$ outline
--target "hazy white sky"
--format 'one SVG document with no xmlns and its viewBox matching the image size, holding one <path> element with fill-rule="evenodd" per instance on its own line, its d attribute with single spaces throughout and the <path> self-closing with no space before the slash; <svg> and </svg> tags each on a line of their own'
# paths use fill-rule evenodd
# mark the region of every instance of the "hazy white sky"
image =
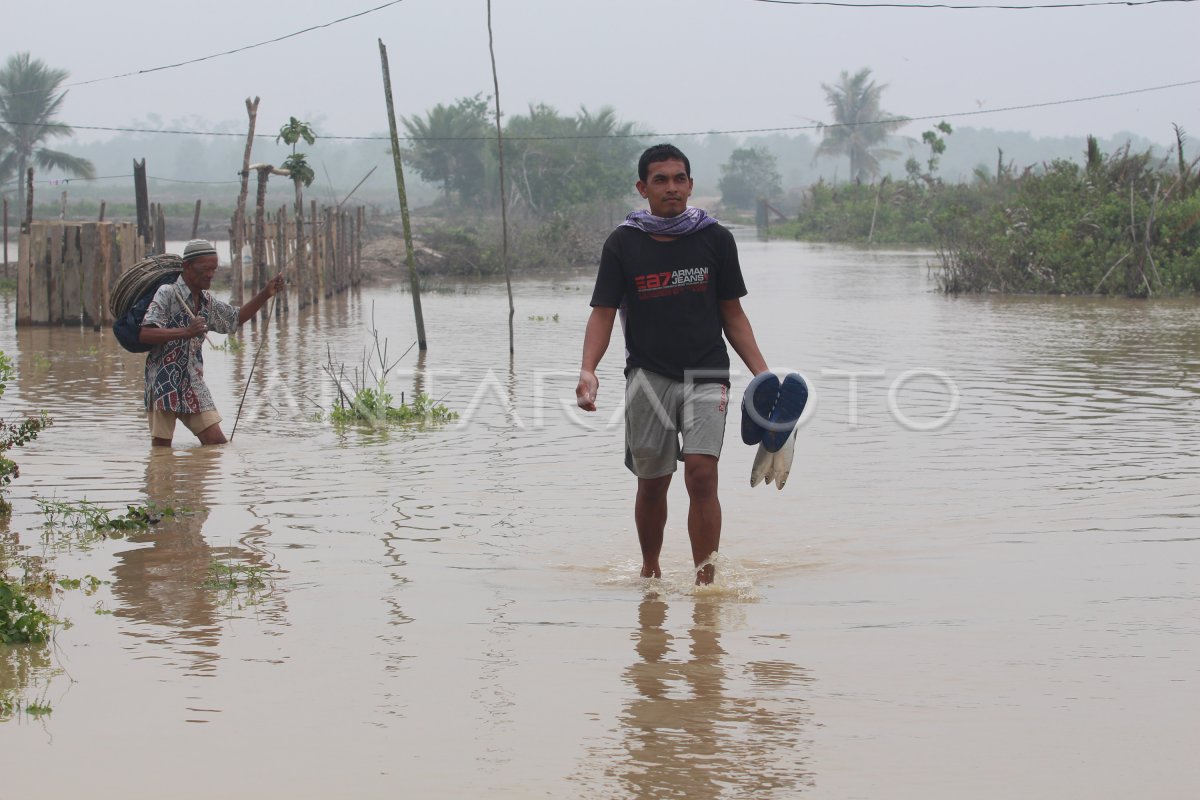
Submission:
<svg viewBox="0 0 1200 800">
<path fill-rule="evenodd" d="M 1194 3 L 1031 11 L 856 9 L 778 5 L 742 0 L 492 0 L 503 109 L 517 114 L 531 102 L 546 102 L 566 112 L 612 104 L 624 120 L 638 121 L 658 133 L 800 126 L 830 120 L 820 83 L 835 81 L 840 71 L 870 67 L 886 88 L 884 109 L 909 116 L 950 114 L 1103 94 L 1200 79 L 1195 46 L 1200 7 Z M 261 95 L 260 132 L 275 132 L 290 114 L 317 122 L 321 134 L 364 135 L 386 131 L 377 38 L 388 46 L 398 113 L 409 115 L 464 95 L 491 91 L 485 0 L 405 0 L 397 5 L 275 44 L 174 69 L 73 87 L 61 117 L 77 125 L 123 126 L 156 114 L 166 123 L 197 115 L 212 123 L 245 120 L 244 97 Z M 288 1 L 65 0 L 57 3 L 6 3 L 0 15 L 0 58 L 21 50 L 70 71 L 72 83 L 147 69 L 259 42 L 380 5 L 386 0 Z M 1108 135 L 1128 130 L 1164 143 L 1172 140 L 1172 121 L 1200 136 L 1200 84 L 1179 88 L 1054 107 L 950 119 L 955 125 L 1029 131 L 1037 135 Z M 902 132 L 912 136 L 931 123 L 914 123 Z"/>
</svg>

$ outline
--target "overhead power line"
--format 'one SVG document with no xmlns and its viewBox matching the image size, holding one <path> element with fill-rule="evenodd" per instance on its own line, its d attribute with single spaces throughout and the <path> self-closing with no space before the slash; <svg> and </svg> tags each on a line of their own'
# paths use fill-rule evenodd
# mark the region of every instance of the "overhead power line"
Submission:
<svg viewBox="0 0 1200 800">
<path fill-rule="evenodd" d="M 841 2 L 834 0 L 750 0 L 754 2 L 782 5 L 801 6 L 814 6 L 859 9 L 915 9 L 938 10 L 1031 10 L 1072 9 L 1111 6 L 1141 6 L 1171 3 L 1193 3 L 1197 0 L 1098 0 L 1094 2 L 1054 3 L 1031 5 L 915 3 Z"/>
<path fill-rule="evenodd" d="M 1005 106 L 995 108 L 912 116 L 900 116 L 854 123 L 814 123 L 806 125 L 698 131 L 652 132 L 621 134 L 592 134 L 573 136 L 505 136 L 508 141 L 576 140 L 627 138 L 671 137 L 793 132 L 831 128 L 864 126 L 878 124 L 904 123 L 977 116 L 1074 104 L 1200 85 L 1200 79 L 1072 98 Z M 243 133 L 169 129 L 156 129 L 110 126 L 97 126 L 57 123 L 26 122 L 11 120 L 0 120 L 10 125 L 39 125 L 96 131 L 245 138 Z M 422 137 L 400 136 L 404 141 L 454 141 L 491 140 L 492 136 L 448 137 Z M 381 135 L 369 136 L 327 135 L 321 139 L 349 141 L 389 141 L 391 136 Z M 267 139 L 276 138 L 271 134 L 256 134 L 256 138 Z"/>
<path fill-rule="evenodd" d="M 73 182 L 93 182 L 106 180 L 125 179 L 135 177 L 131 174 L 120 175 L 98 176 L 88 178 L 84 177 L 73 177 L 46 179 L 38 179 L 34 181 L 35 184 L 50 185 L 56 185 L 69 184 Z M 147 176 L 148 180 L 174 183 L 193 184 L 239 184 L 240 180 L 216 181 L 212 180 L 193 180 L 152 176 Z M 22 182 L 16 178 L 0 184 L 0 186 L 11 186 Z"/>
<path fill-rule="evenodd" d="M 310 26 L 294 32 L 266 40 L 224 51 L 169 64 L 103 77 L 63 84 L 57 88 L 63 89 L 82 86 L 171 69 L 202 62 L 250 50 L 284 41 L 313 31 L 323 29 L 397 5 L 405 0 L 392 0 L 383 4 L 335 19 L 325 23 Z M 24 92 L 14 92 L 7 95 L 11 96 L 40 92 L 42 90 L 28 90 Z"/>
<path fill-rule="evenodd" d="M 1033 5 L 1009 4 L 888 3 L 880 2 L 839 2 L 835 0 L 750 0 L 759 3 L 796 6 L 813 6 L 852 9 L 913 9 L 936 10 L 1034 10 L 1067 9 L 1114 6 L 1132 7 L 1165 4 L 1194 3 L 1198 0 L 1094 0 L 1090 2 L 1037 4 Z M 327 28 L 397 5 L 405 0 L 391 0 L 386 3 L 335 19 L 328 22 L 314 25 L 277 37 L 227 50 L 178 62 L 97 78 L 63 84 L 59 88 L 72 88 L 167 70 L 224 57 L 281 42 L 310 32 Z M 41 92 L 35 89 L 6 94 L 10 96 Z"/>
</svg>

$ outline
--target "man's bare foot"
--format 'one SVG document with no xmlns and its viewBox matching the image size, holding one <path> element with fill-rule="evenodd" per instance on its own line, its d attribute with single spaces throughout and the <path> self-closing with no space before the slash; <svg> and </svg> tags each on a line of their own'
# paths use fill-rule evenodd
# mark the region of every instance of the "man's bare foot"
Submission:
<svg viewBox="0 0 1200 800">
<path fill-rule="evenodd" d="M 699 568 L 696 573 L 695 585 L 707 585 L 712 583 L 715 578 L 715 565 L 709 563 Z"/>
<path fill-rule="evenodd" d="M 647 578 L 661 578 L 661 568 L 656 564 L 645 564 L 644 562 L 640 573 L 640 577 Z"/>
</svg>

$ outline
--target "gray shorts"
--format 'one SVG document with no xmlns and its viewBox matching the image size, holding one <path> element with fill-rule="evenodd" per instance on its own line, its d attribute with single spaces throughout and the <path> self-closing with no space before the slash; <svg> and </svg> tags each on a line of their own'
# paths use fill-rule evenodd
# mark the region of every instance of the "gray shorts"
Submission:
<svg viewBox="0 0 1200 800">
<path fill-rule="evenodd" d="M 719 458 L 723 445 L 729 389 L 721 383 L 697 383 L 674 380 L 640 368 L 632 368 L 627 376 L 625 418 L 626 452 L 625 463 L 628 469 L 640 478 L 657 478 L 673 473 L 684 454 L 705 454 Z"/>
</svg>

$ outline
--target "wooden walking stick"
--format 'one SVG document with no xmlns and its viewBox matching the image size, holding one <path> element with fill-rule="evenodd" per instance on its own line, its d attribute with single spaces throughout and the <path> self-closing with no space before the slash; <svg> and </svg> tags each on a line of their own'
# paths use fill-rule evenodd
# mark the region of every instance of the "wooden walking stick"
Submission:
<svg viewBox="0 0 1200 800">
<path fill-rule="evenodd" d="M 267 326 L 274 313 L 275 304 L 277 295 L 272 295 L 271 302 L 271 307 L 263 323 L 262 336 L 254 357 L 249 375 L 242 393 L 234 424 L 229 437 L 230 443 L 233 440 L 244 402 L 262 348 L 266 340 Z"/>
<path fill-rule="evenodd" d="M 176 294 L 189 318 L 194 321 L 196 319 L 196 315 L 191 309 L 187 301 L 182 294 L 177 284 L 173 284 Z M 216 346 L 212 341 L 206 332 L 205 339 L 215 350 Z"/>
</svg>

